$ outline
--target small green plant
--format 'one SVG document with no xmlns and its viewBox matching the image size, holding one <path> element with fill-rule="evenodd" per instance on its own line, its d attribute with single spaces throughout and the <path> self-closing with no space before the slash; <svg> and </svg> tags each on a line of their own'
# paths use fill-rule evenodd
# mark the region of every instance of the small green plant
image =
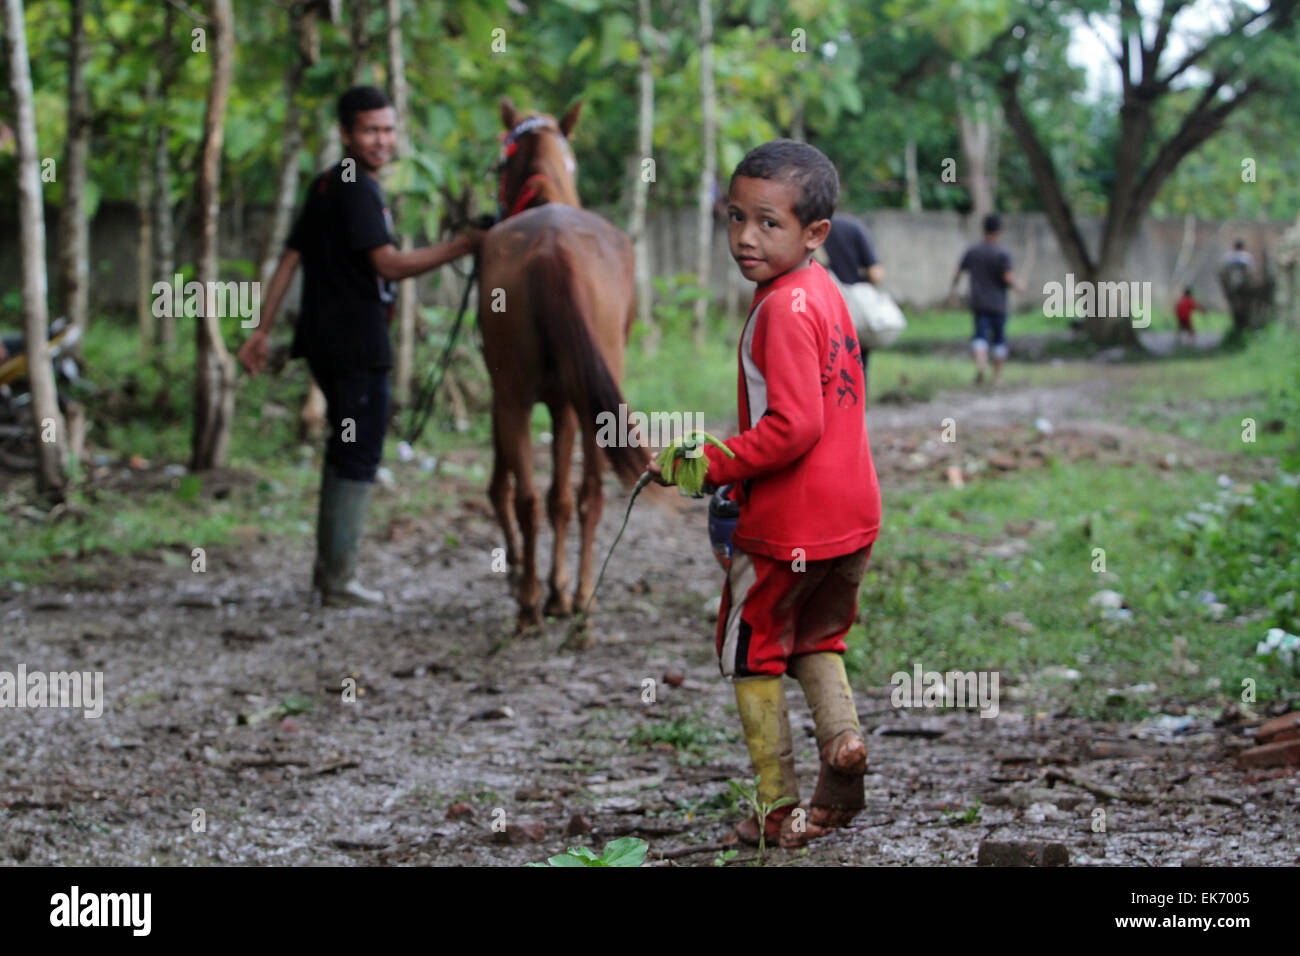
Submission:
<svg viewBox="0 0 1300 956">
<path fill-rule="evenodd" d="M 758 796 L 758 787 L 761 781 L 761 775 L 756 775 L 752 784 L 743 784 L 733 780 L 728 781 L 738 802 L 748 803 L 758 817 L 759 847 L 759 856 L 760 862 L 765 855 L 765 825 L 767 816 L 775 810 L 798 801 L 793 797 L 781 797 L 770 803 L 762 802 Z"/>
<path fill-rule="evenodd" d="M 720 851 L 715 858 L 712 865 L 719 867 L 725 866 L 738 855 L 738 850 L 734 849 L 724 851 Z"/>
<path fill-rule="evenodd" d="M 633 837 L 625 837 L 608 842 L 599 857 L 588 847 L 570 847 L 565 853 L 551 857 L 545 863 L 531 862 L 524 865 L 531 867 L 639 867 L 648 853 L 648 841 Z"/>
<path fill-rule="evenodd" d="M 975 823 L 980 820 L 981 812 L 981 801 L 977 798 L 974 805 L 966 810 L 960 813 L 948 810 L 943 810 L 943 815 L 950 825 L 967 825 Z"/>
</svg>

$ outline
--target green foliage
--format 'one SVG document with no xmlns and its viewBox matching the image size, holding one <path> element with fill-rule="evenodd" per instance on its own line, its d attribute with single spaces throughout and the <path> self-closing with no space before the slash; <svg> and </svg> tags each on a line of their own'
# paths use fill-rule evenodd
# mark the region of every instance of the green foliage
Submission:
<svg viewBox="0 0 1300 956">
<path fill-rule="evenodd" d="M 664 721 L 656 721 L 638 726 L 629 739 L 629 743 L 640 746 L 648 746 L 661 743 L 670 744 L 679 751 L 686 752 L 702 757 L 707 755 L 708 747 L 726 741 L 726 736 L 716 727 L 711 725 L 699 715 L 687 715 Z"/>
<path fill-rule="evenodd" d="M 982 802 L 977 798 L 974 805 L 964 811 L 944 810 L 942 815 L 948 823 L 955 826 L 975 824 L 981 820 Z"/>
<path fill-rule="evenodd" d="M 630 836 L 610 841 L 598 857 L 592 849 L 585 847 L 571 847 L 563 854 L 550 857 L 545 863 L 530 862 L 524 865 L 530 867 L 640 867 L 648 852 L 648 841 Z"/>
<path fill-rule="evenodd" d="M 692 326 L 696 301 L 709 296 L 709 290 L 699 285 L 694 274 L 681 273 L 669 278 L 654 276 L 652 281 L 657 297 L 653 311 L 656 323 L 669 335 L 686 333 Z"/>
<path fill-rule="evenodd" d="M 1209 501 L 1197 502 L 1197 507 L 1174 520 L 1175 527 L 1183 534 L 1174 538 L 1180 550 L 1196 563 L 1212 569 L 1219 601 L 1227 605 L 1230 612 L 1244 614 L 1258 610 L 1264 616 L 1260 628 L 1279 627 L 1289 632 L 1300 631 L 1300 614 L 1296 611 L 1297 591 L 1300 587 L 1300 474 L 1294 478 L 1255 483 L 1252 494 L 1242 495 L 1221 488 Z"/>
</svg>

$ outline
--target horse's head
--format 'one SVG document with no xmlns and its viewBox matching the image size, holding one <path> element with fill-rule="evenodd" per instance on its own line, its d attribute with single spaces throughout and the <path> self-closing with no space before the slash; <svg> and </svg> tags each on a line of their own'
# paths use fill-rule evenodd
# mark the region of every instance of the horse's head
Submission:
<svg viewBox="0 0 1300 956">
<path fill-rule="evenodd" d="M 499 200 L 503 218 L 533 206 L 554 202 L 577 207 L 581 205 L 575 185 L 576 164 L 567 140 L 577 121 L 582 103 L 575 104 L 558 123 L 552 116 L 531 111 L 519 112 L 508 96 L 501 101 L 501 115 L 505 131 L 502 135 L 502 150 L 499 162 Z"/>
</svg>

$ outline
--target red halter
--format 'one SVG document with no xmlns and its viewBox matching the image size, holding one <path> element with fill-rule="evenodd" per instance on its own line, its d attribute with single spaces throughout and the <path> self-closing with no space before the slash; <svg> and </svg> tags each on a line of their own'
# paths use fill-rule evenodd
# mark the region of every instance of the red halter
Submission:
<svg viewBox="0 0 1300 956">
<path fill-rule="evenodd" d="M 517 148 L 517 140 L 524 135 L 541 128 L 557 129 L 552 123 L 542 117 L 532 117 L 520 123 L 507 134 L 503 134 L 503 142 L 504 155 L 500 163 L 500 173 L 498 197 L 500 219 L 509 218 L 529 208 L 542 193 L 542 184 L 550 180 L 544 173 L 537 173 L 529 177 L 522 185 L 519 192 L 509 210 L 505 211 L 506 193 L 505 195 L 507 165 Z"/>
</svg>

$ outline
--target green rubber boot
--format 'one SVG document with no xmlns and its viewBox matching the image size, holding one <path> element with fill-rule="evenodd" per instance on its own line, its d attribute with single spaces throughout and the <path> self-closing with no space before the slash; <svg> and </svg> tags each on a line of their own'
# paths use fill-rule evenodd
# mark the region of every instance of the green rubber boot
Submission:
<svg viewBox="0 0 1300 956">
<path fill-rule="evenodd" d="M 384 592 L 364 587 L 356 578 L 356 570 L 371 487 L 371 483 L 340 478 L 327 465 L 323 471 L 317 538 L 318 549 L 314 580 L 325 606 L 375 605 L 384 602 Z"/>
</svg>

